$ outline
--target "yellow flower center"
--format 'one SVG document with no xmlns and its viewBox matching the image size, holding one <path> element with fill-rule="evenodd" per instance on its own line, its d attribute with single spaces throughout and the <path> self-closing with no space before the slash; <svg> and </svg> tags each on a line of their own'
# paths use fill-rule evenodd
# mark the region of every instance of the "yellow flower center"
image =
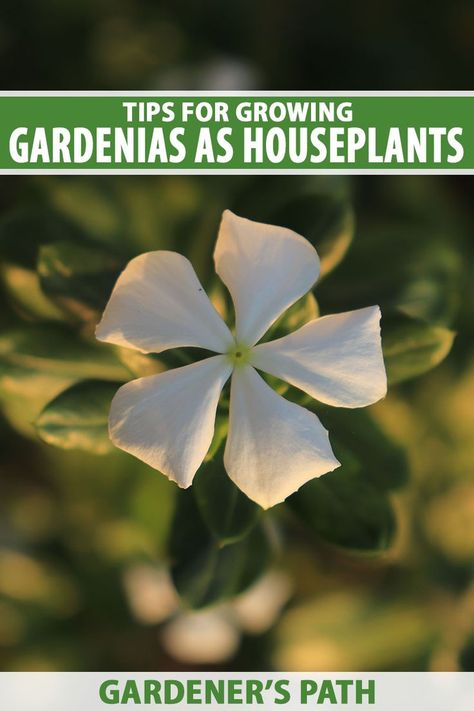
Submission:
<svg viewBox="0 0 474 711">
<path fill-rule="evenodd" d="M 249 362 L 252 349 L 246 345 L 236 342 L 229 349 L 226 354 L 229 359 L 234 367 L 241 365 L 247 364 Z"/>
</svg>

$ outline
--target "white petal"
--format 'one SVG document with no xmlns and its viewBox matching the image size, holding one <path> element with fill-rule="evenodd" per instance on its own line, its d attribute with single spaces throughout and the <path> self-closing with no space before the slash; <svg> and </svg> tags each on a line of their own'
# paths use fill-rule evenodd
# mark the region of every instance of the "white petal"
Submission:
<svg viewBox="0 0 474 711">
<path fill-rule="evenodd" d="M 319 274 L 319 259 L 315 250 L 307 240 L 289 229 L 254 222 L 237 216 L 227 209 L 223 214 L 214 255 L 216 271 L 231 293 L 236 312 L 236 339 L 248 345 L 255 344 L 280 314 L 311 288 Z"/>
<path fill-rule="evenodd" d="M 146 353 L 152 352 L 157 353 L 170 348 L 186 346 L 196 346 L 220 353 L 225 352 L 233 340 L 229 330 L 212 305 L 202 287 L 189 260 L 177 253 L 169 251 L 156 251 L 143 254 L 131 260 L 119 277 L 95 334 L 99 340 L 139 350 Z"/>
<path fill-rule="evenodd" d="M 232 379 L 229 430 L 224 456 L 225 467 L 231 479 L 247 496 L 264 508 L 268 508 L 282 501 L 308 481 L 338 467 L 339 463 L 332 452 L 327 432 L 315 415 L 302 407 L 286 400 L 273 391 L 250 365 L 235 368 Z"/>
<path fill-rule="evenodd" d="M 224 356 L 215 356 L 187 366 L 132 381 L 119 389 L 112 402 L 109 420 L 109 431 L 112 442 L 118 447 L 142 460 L 185 489 L 190 485 L 209 448 L 213 437 L 216 409 L 221 391 L 232 369 Z"/>
<path fill-rule="evenodd" d="M 378 305 L 357 310 L 323 317 L 310 322 L 291 334 L 275 341 L 256 346 L 252 354 L 252 365 L 278 377 L 303 390 L 316 399 L 330 405 L 351 408 L 369 405 L 386 396 L 387 384 L 380 333 L 380 310 Z"/>
</svg>

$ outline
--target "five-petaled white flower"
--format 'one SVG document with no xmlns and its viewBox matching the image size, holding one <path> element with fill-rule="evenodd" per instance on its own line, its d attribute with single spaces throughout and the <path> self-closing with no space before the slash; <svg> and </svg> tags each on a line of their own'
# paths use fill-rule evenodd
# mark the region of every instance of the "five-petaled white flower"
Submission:
<svg viewBox="0 0 474 711">
<path fill-rule="evenodd" d="M 118 279 L 95 334 L 99 340 L 153 354 L 175 347 L 199 347 L 219 354 L 189 365 L 135 380 L 120 387 L 112 402 L 108 428 L 113 443 L 166 475 L 184 489 L 189 487 L 211 444 L 219 398 L 224 385 L 232 374 L 228 434 L 224 455 L 224 466 L 232 481 L 251 499 L 266 509 L 282 501 L 308 481 L 340 466 L 331 449 L 327 432 L 315 414 L 277 394 L 258 373 L 257 369 L 277 377 L 331 406 L 354 408 L 370 405 L 385 396 L 387 385 L 380 338 L 380 308 L 374 306 L 314 319 L 291 334 L 270 342 L 257 343 L 282 313 L 311 289 L 319 274 L 319 259 L 316 251 L 306 239 L 288 229 L 254 222 L 224 211 L 214 254 L 216 272 L 229 290 L 235 307 L 235 334 L 231 332 L 212 305 L 187 258 L 172 251 L 155 251 L 133 258 Z"/>
</svg>

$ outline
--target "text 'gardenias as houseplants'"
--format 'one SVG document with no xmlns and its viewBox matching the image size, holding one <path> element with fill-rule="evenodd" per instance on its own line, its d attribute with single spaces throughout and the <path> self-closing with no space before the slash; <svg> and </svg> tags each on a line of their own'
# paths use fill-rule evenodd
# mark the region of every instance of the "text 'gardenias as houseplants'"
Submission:
<svg viewBox="0 0 474 711">
<path fill-rule="evenodd" d="M 308 481 L 340 466 L 332 451 L 327 432 L 315 414 L 277 394 L 258 373 L 257 369 L 281 379 L 330 406 L 351 408 L 368 406 L 385 396 L 387 384 L 380 334 L 380 310 L 378 305 L 315 319 L 290 334 L 270 342 L 258 343 L 280 315 L 311 289 L 319 275 L 319 257 L 310 242 L 289 229 L 257 223 L 224 211 L 214 254 L 217 274 L 229 290 L 235 309 L 235 328 L 231 332 L 206 295 L 190 263 L 183 255 L 169 251 L 152 251 L 134 258 L 120 275 L 96 331 L 97 339 L 145 353 L 159 353 L 169 348 L 198 347 L 218 354 L 185 366 L 132 381 L 121 387 L 113 399 L 109 420 L 109 433 L 114 444 L 155 468 L 184 488 L 189 487 L 213 440 L 217 406 L 224 385 L 231 376 L 228 435 L 224 453 L 225 468 L 232 481 L 251 499 L 266 509 L 282 501 Z"/>
</svg>

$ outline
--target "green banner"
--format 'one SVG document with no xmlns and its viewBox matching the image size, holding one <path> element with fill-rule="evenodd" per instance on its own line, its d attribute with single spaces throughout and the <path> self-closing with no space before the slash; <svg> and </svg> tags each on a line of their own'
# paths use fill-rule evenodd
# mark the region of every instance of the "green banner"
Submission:
<svg viewBox="0 0 474 711">
<path fill-rule="evenodd" d="M 167 172 L 319 172 L 422 172 L 474 172 L 474 92 L 459 94 L 334 94 L 211 94 L 155 93 L 135 95 L 108 93 L 46 93 L 0 94 L 0 172 Z"/>
</svg>

